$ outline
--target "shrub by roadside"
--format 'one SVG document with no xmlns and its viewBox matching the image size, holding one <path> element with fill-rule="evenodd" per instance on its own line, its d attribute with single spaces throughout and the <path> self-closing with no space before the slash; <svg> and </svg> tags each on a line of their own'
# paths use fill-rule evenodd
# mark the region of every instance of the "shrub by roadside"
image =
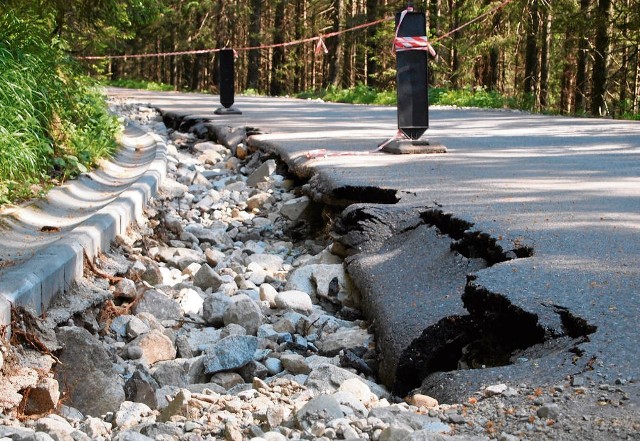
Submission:
<svg viewBox="0 0 640 441">
<path fill-rule="evenodd" d="M 119 125 L 116 118 L 108 113 L 106 103 L 95 84 L 86 76 L 79 74 L 72 58 L 67 54 L 65 42 L 54 36 L 46 23 L 21 17 L 9 11 L 0 15 L 0 205 L 14 202 L 30 197 L 48 187 L 77 175 L 96 163 L 101 158 L 113 154 L 116 147 L 115 138 Z"/>
</svg>

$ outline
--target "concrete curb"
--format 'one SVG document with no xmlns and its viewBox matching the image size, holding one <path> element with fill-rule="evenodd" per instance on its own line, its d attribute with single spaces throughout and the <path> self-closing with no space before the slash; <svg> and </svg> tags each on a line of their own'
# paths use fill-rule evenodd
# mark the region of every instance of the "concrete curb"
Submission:
<svg viewBox="0 0 640 441">
<path fill-rule="evenodd" d="M 155 196 L 166 175 L 167 149 L 165 142 L 156 134 L 148 133 L 137 127 L 130 127 L 126 130 L 135 131 L 137 136 L 148 136 L 146 148 L 152 148 L 155 144 L 155 156 L 143 173 L 111 202 L 97 211 L 58 240 L 38 251 L 34 256 L 3 273 L 0 283 L 0 325 L 8 325 L 11 321 L 11 309 L 13 305 L 30 307 L 39 315 L 45 310 L 54 296 L 69 289 L 71 285 L 83 275 L 85 253 L 91 260 L 102 251 L 108 249 L 112 240 L 119 234 L 124 234 L 129 226 L 134 220 L 140 222 L 143 210 L 151 198 Z"/>
</svg>

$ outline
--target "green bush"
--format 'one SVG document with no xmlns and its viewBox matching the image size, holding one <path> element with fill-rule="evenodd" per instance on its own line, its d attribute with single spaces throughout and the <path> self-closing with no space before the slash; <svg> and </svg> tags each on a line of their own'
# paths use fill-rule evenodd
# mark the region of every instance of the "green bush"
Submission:
<svg viewBox="0 0 640 441">
<path fill-rule="evenodd" d="M 115 150 L 115 134 L 119 126 L 115 117 L 108 114 L 105 100 L 96 87 L 88 78 L 78 74 L 73 60 L 66 54 L 64 42 L 51 37 L 52 34 L 45 23 L 19 17 L 9 11 L 0 15 L 0 205 L 30 196 L 34 183 L 37 189 L 74 176 L 90 167 L 100 158 L 112 154 Z"/>
<path fill-rule="evenodd" d="M 355 104 L 367 104 L 390 105 L 395 105 L 396 101 L 396 95 L 395 91 L 379 91 L 363 84 L 360 84 L 356 86 L 348 89 L 342 89 L 332 86 L 326 89 L 321 89 L 313 91 L 307 91 L 297 94 L 297 98 L 310 99 L 315 99 L 319 98 L 325 101 Z"/>
<path fill-rule="evenodd" d="M 498 108 L 503 108 L 507 104 L 505 98 L 497 92 L 487 90 L 483 88 L 450 90 L 439 88 L 430 89 L 430 103 L 434 105 L 448 105 L 460 107 Z"/>
</svg>

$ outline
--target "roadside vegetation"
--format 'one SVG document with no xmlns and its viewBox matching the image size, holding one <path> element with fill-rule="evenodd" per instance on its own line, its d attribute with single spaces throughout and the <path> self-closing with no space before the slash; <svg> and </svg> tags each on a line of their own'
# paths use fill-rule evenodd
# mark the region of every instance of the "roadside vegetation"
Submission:
<svg viewBox="0 0 640 441">
<path fill-rule="evenodd" d="M 95 164 L 100 158 L 111 155 L 115 150 L 115 135 L 118 129 L 117 120 L 108 114 L 105 100 L 92 80 L 80 74 L 74 62 L 67 54 L 64 41 L 52 35 L 44 22 L 22 18 L 10 11 L 0 15 L 0 205 L 15 202 L 41 193 L 51 186 L 77 175 Z"/>
<path fill-rule="evenodd" d="M 506 97 L 495 91 L 489 91 L 483 88 L 454 90 L 442 88 L 429 88 L 429 104 L 434 105 L 444 105 L 462 107 L 527 109 L 531 107 L 525 99 L 520 100 Z M 340 89 L 332 87 L 315 91 L 308 91 L 297 94 L 297 97 L 305 99 L 320 99 L 324 101 L 357 104 L 396 105 L 396 90 L 386 90 L 380 91 L 364 85 L 359 85 L 347 89 Z"/>
<path fill-rule="evenodd" d="M 143 90 L 156 91 L 174 91 L 174 86 L 168 84 L 142 80 L 128 79 L 119 79 L 117 80 L 112 80 L 106 81 L 106 85 L 110 86 L 126 88 Z"/>
</svg>

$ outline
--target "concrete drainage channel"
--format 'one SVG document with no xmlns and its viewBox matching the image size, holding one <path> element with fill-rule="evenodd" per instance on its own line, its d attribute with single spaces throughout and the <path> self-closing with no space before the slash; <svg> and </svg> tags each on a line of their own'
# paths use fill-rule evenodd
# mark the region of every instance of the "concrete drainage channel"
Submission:
<svg viewBox="0 0 640 441">
<path fill-rule="evenodd" d="M 473 224 L 443 211 L 440 206 L 418 207 L 404 204 L 395 190 L 373 187 L 323 188 L 317 176 L 298 164 L 286 164 L 302 180 L 308 180 L 305 190 L 323 208 L 314 211 L 318 221 L 321 210 L 333 220 L 330 233 L 334 236 L 334 252 L 344 257 L 347 270 L 361 292 L 364 312 L 374 327 L 379 354 L 378 376 L 397 396 L 404 396 L 417 389 L 442 401 L 458 401 L 479 388 L 486 372 L 491 372 L 492 381 L 510 375 L 508 368 L 524 361 L 554 355 L 573 361 L 575 373 L 584 370 L 585 362 L 577 363 L 583 355 L 580 346 L 597 328 L 561 306 L 549 305 L 549 314 L 556 315 L 560 326 L 552 328 L 545 327 L 537 315 L 512 304 L 506 296 L 487 290 L 477 283 L 474 273 L 506 261 L 531 257 L 536 250 L 530 245 L 515 242 L 505 250 L 505 241 L 475 230 Z M 250 135 L 261 133 L 257 129 L 218 126 L 205 119 L 172 113 L 163 113 L 165 126 L 212 139 L 235 151 L 239 144 L 251 143 Z M 463 375 L 468 381 L 457 388 L 444 387 L 443 378 L 450 372 L 473 372 L 478 375 Z M 272 150 L 267 142 L 259 142 L 254 148 Z"/>
</svg>

